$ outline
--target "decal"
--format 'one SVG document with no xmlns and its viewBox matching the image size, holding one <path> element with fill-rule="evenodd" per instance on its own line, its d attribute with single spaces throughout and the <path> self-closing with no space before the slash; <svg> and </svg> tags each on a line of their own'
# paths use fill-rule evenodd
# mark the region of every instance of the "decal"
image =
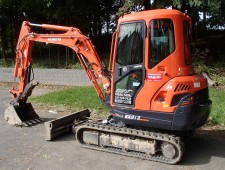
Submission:
<svg viewBox="0 0 225 170">
<path fill-rule="evenodd" d="M 170 106 L 167 104 L 163 104 L 163 108 L 168 108 Z"/>
<path fill-rule="evenodd" d="M 130 115 L 124 115 L 125 120 L 126 119 L 139 120 L 140 120 L 141 117 L 139 116 L 132 115 L 128 114 Z"/>
<path fill-rule="evenodd" d="M 123 67 L 122 71 L 123 69 L 123 72 L 127 72 L 128 68 L 127 70 L 127 67 Z"/>
<path fill-rule="evenodd" d="M 136 87 L 138 87 L 140 84 L 140 82 L 133 82 L 133 86 Z"/>
<path fill-rule="evenodd" d="M 61 38 L 48 38 L 48 41 L 61 41 Z"/>
<path fill-rule="evenodd" d="M 201 82 L 194 82 L 194 88 L 199 88 L 201 86 L 200 83 Z"/>
<path fill-rule="evenodd" d="M 135 65 L 134 68 L 142 68 L 142 65 Z"/>
<path fill-rule="evenodd" d="M 166 88 L 166 90 L 172 90 L 174 88 L 170 85 L 169 84 Z"/>
<path fill-rule="evenodd" d="M 119 113 L 115 113 L 111 115 L 118 117 L 123 118 L 123 115 L 117 114 Z"/>
<path fill-rule="evenodd" d="M 115 98 L 114 102 L 122 104 L 132 104 L 132 102 L 133 90 L 121 89 L 117 89 L 115 93 Z"/>
<path fill-rule="evenodd" d="M 27 54 L 26 50 L 24 50 L 23 55 L 23 56 L 25 59 Z"/>
<path fill-rule="evenodd" d="M 130 115 L 124 115 L 124 117 L 125 119 L 136 120 L 140 121 L 149 122 L 150 120 L 146 118 L 141 118 L 141 116 L 137 116 L 129 114 Z"/>
<path fill-rule="evenodd" d="M 147 81 L 151 81 L 155 82 L 162 81 L 162 74 L 147 74 L 146 79 Z"/>
</svg>

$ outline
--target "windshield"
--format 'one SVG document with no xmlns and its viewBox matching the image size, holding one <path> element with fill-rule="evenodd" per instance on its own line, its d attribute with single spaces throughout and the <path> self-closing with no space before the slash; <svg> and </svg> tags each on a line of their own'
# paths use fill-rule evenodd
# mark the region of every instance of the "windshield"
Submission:
<svg viewBox="0 0 225 170">
<path fill-rule="evenodd" d="M 122 24 L 120 25 L 118 41 L 117 52 L 117 63 L 121 64 L 122 65 L 131 65 L 141 63 L 143 62 L 143 39 L 144 41 L 143 34 L 144 24 L 141 22 L 136 22 L 134 23 L 130 23 Z"/>
</svg>

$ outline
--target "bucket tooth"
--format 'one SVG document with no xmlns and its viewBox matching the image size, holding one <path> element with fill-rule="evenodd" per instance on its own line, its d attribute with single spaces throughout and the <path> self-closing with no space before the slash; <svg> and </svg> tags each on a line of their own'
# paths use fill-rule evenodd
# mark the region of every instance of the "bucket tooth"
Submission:
<svg viewBox="0 0 225 170">
<path fill-rule="evenodd" d="M 28 121 L 24 122 L 29 126 L 32 126 L 34 124 L 32 122 Z"/>
<path fill-rule="evenodd" d="M 39 119 L 35 119 L 36 122 L 39 123 L 43 122 L 45 120 Z"/>
<path fill-rule="evenodd" d="M 34 119 L 29 121 L 33 124 L 37 124 L 38 123 L 34 120 L 36 119 Z"/>
<path fill-rule="evenodd" d="M 39 123 L 43 122 L 43 119 L 40 118 L 35 111 L 31 103 L 26 103 L 23 105 L 13 105 L 9 107 L 5 110 L 4 117 L 7 122 L 12 125 L 17 126 L 31 126 L 36 124 Z M 40 121 L 35 121 L 35 120 L 39 120 Z"/>
</svg>

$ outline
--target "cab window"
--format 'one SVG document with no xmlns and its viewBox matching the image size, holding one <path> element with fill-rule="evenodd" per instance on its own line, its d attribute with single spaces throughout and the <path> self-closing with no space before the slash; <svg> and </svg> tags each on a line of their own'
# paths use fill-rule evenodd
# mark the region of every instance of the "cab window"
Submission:
<svg viewBox="0 0 225 170">
<path fill-rule="evenodd" d="M 184 52 L 185 60 L 185 64 L 190 65 L 190 27 L 189 23 L 185 21 L 183 26 L 184 30 Z"/>
<path fill-rule="evenodd" d="M 155 20 L 151 20 L 150 23 L 150 27 L 149 50 L 149 67 L 150 69 L 154 67 L 160 62 L 172 53 L 174 52 L 175 48 L 174 28 L 172 20 L 168 19 L 157 19 Z"/>
</svg>

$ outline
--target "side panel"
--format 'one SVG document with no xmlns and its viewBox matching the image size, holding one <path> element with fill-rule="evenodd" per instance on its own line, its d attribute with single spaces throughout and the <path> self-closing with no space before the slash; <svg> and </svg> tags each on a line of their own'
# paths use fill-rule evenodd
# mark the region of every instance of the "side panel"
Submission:
<svg viewBox="0 0 225 170">
<path fill-rule="evenodd" d="M 210 111 L 212 101 L 208 97 L 208 89 L 206 88 L 192 94 L 188 94 L 182 97 L 177 106 L 174 112 L 161 112 L 151 111 L 135 110 L 124 108 L 113 107 L 113 112 L 114 120 L 118 122 L 122 122 L 128 125 L 144 127 L 151 127 L 161 129 L 177 131 L 189 131 L 197 128 L 203 126 L 206 122 L 208 118 Z M 185 105 L 185 102 L 190 98 L 194 98 L 194 100 L 191 104 Z"/>
<path fill-rule="evenodd" d="M 121 121 L 125 123 L 125 124 L 137 126 L 153 127 L 163 129 L 170 129 L 172 124 L 173 116 L 174 115 L 170 113 L 160 112 L 148 111 L 138 110 L 134 110 L 126 108 L 113 107 L 113 112 L 114 120 L 119 122 Z"/>
<path fill-rule="evenodd" d="M 175 76 L 174 72 L 176 71 L 178 65 L 176 65 L 175 61 L 177 56 L 180 56 L 176 44 L 177 38 L 176 40 L 177 34 L 175 27 L 177 26 L 172 18 L 159 18 L 155 19 L 149 18 L 148 25 L 147 43 L 146 48 L 148 49 L 145 61 L 146 74 L 144 84 L 142 90 L 138 95 L 135 102 L 136 109 L 153 110 L 152 105 L 152 101 L 155 95 L 165 83 Z M 156 110 L 154 111 L 166 111 L 164 110 Z"/>
</svg>

